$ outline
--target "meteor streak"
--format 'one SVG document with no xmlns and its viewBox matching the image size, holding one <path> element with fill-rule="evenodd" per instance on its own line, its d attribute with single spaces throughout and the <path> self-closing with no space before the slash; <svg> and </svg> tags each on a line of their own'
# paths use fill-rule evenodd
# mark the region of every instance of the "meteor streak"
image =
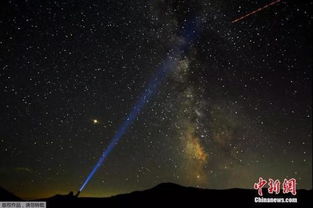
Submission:
<svg viewBox="0 0 313 208">
<path fill-rule="evenodd" d="M 177 64 L 181 56 L 190 46 L 196 36 L 197 26 L 199 26 L 197 20 L 187 22 L 183 27 L 181 32 L 180 37 L 184 39 L 174 47 L 174 48 L 168 55 L 161 65 L 156 71 L 152 79 L 148 83 L 147 87 L 137 101 L 126 118 L 119 127 L 106 149 L 105 149 L 95 165 L 87 177 L 84 181 L 76 195 L 77 197 L 82 190 L 83 190 L 110 153 L 118 143 L 121 138 L 126 132 L 129 127 L 137 117 L 146 103 L 148 103 L 151 98 L 167 75 Z"/>
<path fill-rule="evenodd" d="M 240 21 L 248 17 L 261 11 L 280 2 L 283 0 L 276 0 L 266 5 L 251 12 L 232 21 L 232 23 L 235 23 Z"/>
</svg>

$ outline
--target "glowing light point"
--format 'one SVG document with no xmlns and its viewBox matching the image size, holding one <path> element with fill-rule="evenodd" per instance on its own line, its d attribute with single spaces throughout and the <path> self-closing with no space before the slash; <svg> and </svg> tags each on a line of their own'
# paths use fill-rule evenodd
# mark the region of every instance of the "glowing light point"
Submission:
<svg viewBox="0 0 313 208">
<path fill-rule="evenodd" d="M 100 122 L 96 119 L 94 119 L 92 120 L 93 124 L 98 124 Z"/>
</svg>

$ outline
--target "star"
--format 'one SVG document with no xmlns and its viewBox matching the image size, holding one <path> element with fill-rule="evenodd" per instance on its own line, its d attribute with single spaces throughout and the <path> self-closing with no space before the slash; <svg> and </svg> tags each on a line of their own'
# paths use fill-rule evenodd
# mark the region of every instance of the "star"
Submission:
<svg viewBox="0 0 313 208">
<path fill-rule="evenodd" d="M 166 181 L 189 186 L 215 189 L 234 188 L 251 188 L 251 182 L 260 176 L 292 176 L 300 180 L 299 188 L 312 189 L 312 129 L 311 84 L 312 78 L 311 37 L 312 3 L 268 0 L 263 4 L 257 1 L 208 1 L 204 0 L 156 1 L 140 1 L 135 4 L 130 1 L 96 1 L 92 2 L 78 0 L 57 2 L 41 1 L 37 5 L 27 1 L 8 1 L 3 10 L 13 11 L 0 18 L 5 34 L 0 37 L 0 53 L 7 55 L 1 60 L 0 69 L 1 90 L 0 119 L 0 170 L 1 186 L 6 187 L 23 198 L 44 198 L 61 192 L 65 193 L 80 186 L 102 154 L 103 150 L 116 145 L 115 149 L 99 168 L 81 196 L 107 196 L 145 189 Z M 169 69 L 158 71 L 164 64 L 170 64 Z M 267 3 L 270 7 L 262 12 L 256 8 L 262 8 Z M 247 17 L 232 24 L 231 21 L 242 16 Z M 199 24 L 192 32 L 188 25 Z M 72 21 L 62 18 L 69 17 Z"/>
</svg>

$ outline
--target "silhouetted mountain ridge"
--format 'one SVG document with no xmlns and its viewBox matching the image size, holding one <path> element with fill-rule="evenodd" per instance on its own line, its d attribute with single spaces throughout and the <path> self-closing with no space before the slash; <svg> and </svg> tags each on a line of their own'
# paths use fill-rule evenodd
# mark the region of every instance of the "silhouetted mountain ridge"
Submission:
<svg viewBox="0 0 313 208">
<path fill-rule="evenodd" d="M 281 198 L 289 198 L 297 197 L 299 202 L 295 204 L 293 203 L 266 203 L 258 204 L 254 202 L 254 197 L 259 197 L 256 190 L 235 188 L 231 189 L 221 190 L 208 189 L 192 187 L 187 187 L 172 183 L 162 183 L 150 189 L 123 194 L 110 197 L 99 198 L 89 197 L 75 197 L 72 192 L 68 195 L 58 195 L 45 199 L 39 199 L 43 201 L 47 201 L 47 207 L 51 208 L 58 207 L 74 207 L 78 208 L 83 207 L 149 207 L 193 207 L 203 205 L 206 207 L 216 207 L 220 206 L 231 207 L 235 206 L 242 207 L 312 207 L 312 201 L 311 196 L 312 194 L 312 190 L 297 190 L 298 195 L 294 196 L 290 194 L 269 195 L 266 189 L 264 189 L 264 197 Z"/>
<path fill-rule="evenodd" d="M 0 201 L 17 201 L 22 200 L 13 194 L 9 192 L 1 187 L 0 188 Z"/>
</svg>

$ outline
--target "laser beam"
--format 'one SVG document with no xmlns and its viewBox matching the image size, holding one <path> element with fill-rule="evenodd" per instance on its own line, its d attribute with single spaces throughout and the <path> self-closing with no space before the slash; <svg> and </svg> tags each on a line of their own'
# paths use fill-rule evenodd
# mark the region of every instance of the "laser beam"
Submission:
<svg viewBox="0 0 313 208">
<path fill-rule="evenodd" d="M 233 20 L 232 23 L 235 23 L 240 21 L 248 17 L 261 11 L 276 4 L 277 4 L 283 0 L 276 0 L 266 5 L 251 12 L 245 15 L 240 17 Z"/>
<path fill-rule="evenodd" d="M 198 21 L 194 20 L 187 22 L 183 26 L 180 35 L 183 39 L 183 41 L 179 42 L 168 55 L 161 65 L 156 71 L 149 82 L 146 88 L 137 101 L 126 118 L 119 127 L 106 149 L 105 149 L 95 165 L 89 174 L 83 182 L 77 194 L 78 195 L 86 186 L 92 178 L 96 172 L 101 166 L 104 162 L 107 157 L 118 143 L 129 127 L 134 121 L 137 117 L 146 103 L 148 103 L 151 98 L 155 93 L 162 82 L 166 77 L 169 72 L 176 66 L 180 56 L 188 49 L 195 38 L 197 33 L 196 32 L 199 26 Z"/>
</svg>

